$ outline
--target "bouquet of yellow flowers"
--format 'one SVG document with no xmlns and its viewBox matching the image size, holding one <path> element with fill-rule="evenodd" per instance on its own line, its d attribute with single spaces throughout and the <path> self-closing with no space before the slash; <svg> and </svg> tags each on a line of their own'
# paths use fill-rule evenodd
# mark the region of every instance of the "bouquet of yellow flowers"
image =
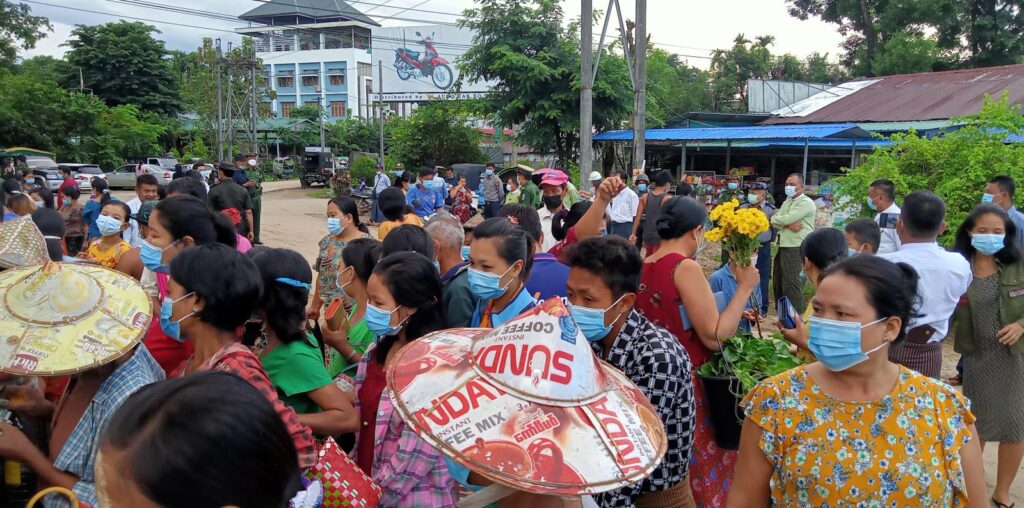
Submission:
<svg viewBox="0 0 1024 508">
<path fill-rule="evenodd" d="M 730 251 L 730 259 L 741 266 L 749 266 L 760 245 L 757 236 L 768 230 L 770 226 L 766 215 L 757 208 L 739 208 L 739 202 L 734 199 L 723 203 L 715 207 L 710 214 L 710 218 L 716 226 L 705 234 L 705 239 L 710 241 L 721 242 L 724 250 Z"/>
</svg>

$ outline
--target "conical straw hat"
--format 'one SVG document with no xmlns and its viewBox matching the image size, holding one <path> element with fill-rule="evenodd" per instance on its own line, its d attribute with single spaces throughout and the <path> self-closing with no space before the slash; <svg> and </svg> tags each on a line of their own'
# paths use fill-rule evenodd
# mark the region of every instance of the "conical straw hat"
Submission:
<svg viewBox="0 0 1024 508">
<path fill-rule="evenodd" d="M 388 391 L 401 416 L 416 432 L 447 456 L 494 481 L 521 490 L 548 494 L 579 495 L 608 491 L 640 481 L 651 473 L 665 453 L 667 443 L 664 425 L 642 392 L 620 371 L 596 358 L 560 300 L 553 298 L 496 329 L 452 329 L 428 335 L 405 347 L 387 373 Z"/>
<path fill-rule="evenodd" d="M 10 268 L 31 265 L 40 265 L 49 262 L 49 256 L 44 237 L 30 217 L 26 216 L 15 220 L 0 223 L 0 268 Z"/>
</svg>

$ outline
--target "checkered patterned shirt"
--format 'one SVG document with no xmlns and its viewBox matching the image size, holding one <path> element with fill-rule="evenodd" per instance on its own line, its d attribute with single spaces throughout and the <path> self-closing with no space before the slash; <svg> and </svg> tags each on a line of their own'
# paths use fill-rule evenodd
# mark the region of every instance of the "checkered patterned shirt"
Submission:
<svg viewBox="0 0 1024 508">
<path fill-rule="evenodd" d="M 634 309 L 629 314 L 606 359 L 608 363 L 620 369 L 647 397 L 665 424 L 668 446 L 662 461 L 649 477 L 639 483 L 617 490 L 593 495 L 600 507 L 634 507 L 638 497 L 645 493 L 665 490 L 684 480 L 687 473 L 696 415 L 691 377 L 692 366 L 687 352 L 670 332 L 654 324 Z M 601 342 L 591 344 L 597 354 L 601 355 Z"/>
<path fill-rule="evenodd" d="M 80 479 L 72 488 L 79 500 L 91 506 L 98 506 L 95 488 L 95 470 L 96 454 L 99 448 L 99 440 L 111 417 L 129 396 L 144 386 L 164 379 L 164 371 L 149 353 L 145 346 L 140 344 L 130 359 L 118 367 L 114 371 L 100 386 L 77 424 L 72 431 L 53 464 L 56 469 L 75 475 Z M 63 496 L 51 495 L 44 502 L 48 508 L 70 508 L 70 504 Z"/>
<path fill-rule="evenodd" d="M 384 492 L 378 504 L 382 507 L 423 508 L 455 508 L 456 483 L 449 473 L 442 454 L 418 435 L 413 429 L 406 425 L 394 407 L 387 388 L 382 391 L 374 427 L 374 446 L 375 450 L 372 469 L 372 479 Z M 375 358 L 375 343 L 366 350 L 359 364 L 355 381 L 357 394 L 366 376 L 367 363 Z M 364 434 L 359 432 L 353 452 L 353 461 L 359 448 L 358 440 L 363 438 Z M 360 403 L 356 399 L 355 408 L 356 414 L 360 414 Z"/>
</svg>

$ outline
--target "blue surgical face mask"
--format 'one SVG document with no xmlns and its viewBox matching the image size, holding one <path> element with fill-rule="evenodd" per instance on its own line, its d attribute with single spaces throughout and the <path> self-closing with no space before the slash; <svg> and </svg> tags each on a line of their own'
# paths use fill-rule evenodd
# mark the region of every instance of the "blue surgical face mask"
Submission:
<svg viewBox="0 0 1024 508">
<path fill-rule="evenodd" d="M 853 257 L 861 253 L 861 252 L 850 247 L 848 247 L 848 257 Z"/>
<path fill-rule="evenodd" d="M 396 335 L 400 330 L 405 321 L 394 326 L 390 325 L 392 316 L 400 307 L 390 311 L 385 311 L 373 305 L 368 303 L 365 315 L 366 324 L 371 333 L 377 336 L 389 336 Z"/>
<path fill-rule="evenodd" d="M 869 196 L 866 201 L 867 201 L 867 206 L 873 211 L 877 211 L 877 206 Z"/>
<path fill-rule="evenodd" d="M 344 229 L 341 223 L 340 218 L 327 218 L 326 222 L 327 228 L 330 234 L 335 235 L 340 235 Z"/>
<path fill-rule="evenodd" d="M 96 219 L 96 223 L 101 236 L 109 236 L 120 232 L 123 223 L 119 220 L 113 217 L 100 215 Z"/>
<path fill-rule="evenodd" d="M 164 298 L 161 307 L 160 326 L 164 333 L 170 337 L 181 342 L 185 341 L 180 332 L 180 323 L 189 317 L 193 316 L 195 312 L 191 312 L 179 319 L 172 321 L 173 305 L 183 299 L 193 295 L 195 293 L 189 293 L 175 300 L 168 298 Z"/>
<path fill-rule="evenodd" d="M 994 255 L 1004 248 L 1005 234 L 974 234 L 971 238 L 971 245 L 978 251 L 986 255 Z"/>
<path fill-rule="evenodd" d="M 727 183 L 727 189 L 730 190 L 737 190 L 738 188 L 738 184 L 736 183 L 731 182 Z"/>
<path fill-rule="evenodd" d="M 433 262 L 434 267 L 435 265 L 435 269 L 439 275 L 440 273 L 440 266 L 439 261 L 435 260 Z"/>
<path fill-rule="evenodd" d="M 788 197 L 792 197 L 796 195 L 796 186 L 788 185 L 784 187 L 784 189 L 785 195 Z"/>
<path fill-rule="evenodd" d="M 981 198 L 981 203 L 985 204 L 992 203 L 994 200 L 994 195 L 986 193 L 984 193 Z"/>
<path fill-rule="evenodd" d="M 749 204 L 754 205 L 756 205 L 759 201 L 759 197 L 755 194 L 751 193 L 747 195 L 747 200 Z"/>
<path fill-rule="evenodd" d="M 485 175 L 488 176 L 493 176 L 494 172 L 494 171 L 490 169 L 486 169 L 485 171 Z"/>
<path fill-rule="evenodd" d="M 506 271 L 499 275 L 471 268 L 468 271 L 468 282 L 471 293 L 483 300 L 490 300 L 499 297 L 504 294 L 511 282 L 511 280 L 504 286 L 500 285 L 501 278 L 514 268 L 510 266 Z"/>
<path fill-rule="evenodd" d="M 568 305 L 571 314 L 576 323 L 589 342 L 596 342 L 602 339 L 608 335 L 615 323 L 621 315 L 616 317 L 611 325 L 605 325 L 605 314 L 622 300 L 622 296 L 608 307 L 604 309 L 597 309 L 569 304 Z"/>
<path fill-rule="evenodd" d="M 842 371 L 869 359 L 868 355 L 884 347 L 889 342 L 885 342 L 867 352 L 862 351 L 861 338 L 861 329 L 880 323 L 888 318 L 883 318 L 864 325 L 857 322 L 840 321 L 821 318 L 811 316 L 809 323 L 809 341 L 808 348 L 825 367 L 835 372 Z"/>
<path fill-rule="evenodd" d="M 140 250 L 140 258 L 146 268 L 154 272 L 165 273 L 169 271 L 168 266 L 163 263 L 163 253 L 178 242 L 176 241 L 167 247 L 163 249 L 158 248 L 154 246 L 147 241 L 143 240 Z"/>
<path fill-rule="evenodd" d="M 641 192 L 646 192 L 648 188 L 648 185 L 643 183 L 639 184 L 637 184 L 637 190 Z"/>
<path fill-rule="evenodd" d="M 464 261 L 469 259 L 470 253 L 470 246 L 466 245 L 463 245 L 460 249 L 460 253 L 462 258 Z"/>
<path fill-rule="evenodd" d="M 347 298 L 350 296 L 345 292 L 345 287 L 351 283 L 353 279 L 343 283 L 342 281 L 342 277 L 346 272 L 350 270 L 354 270 L 353 267 L 348 267 L 341 271 L 336 278 L 336 285 L 343 298 Z"/>
<path fill-rule="evenodd" d="M 698 246 L 694 254 L 692 259 L 697 260 L 704 249 L 706 245 L 706 241 L 704 238 L 704 233 L 705 232 L 701 231 L 698 237 Z"/>
<path fill-rule="evenodd" d="M 34 203 L 36 208 L 43 208 L 45 204 L 43 201 L 39 200 L 35 200 Z"/>
</svg>

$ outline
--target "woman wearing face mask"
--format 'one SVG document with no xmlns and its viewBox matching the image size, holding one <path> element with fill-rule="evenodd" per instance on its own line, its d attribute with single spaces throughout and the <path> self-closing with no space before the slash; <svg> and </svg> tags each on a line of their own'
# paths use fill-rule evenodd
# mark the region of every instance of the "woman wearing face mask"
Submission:
<svg viewBox="0 0 1024 508">
<path fill-rule="evenodd" d="M 845 235 L 837 229 L 831 228 L 825 228 L 814 231 L 803 240 L 800 247 L 803 258 L 803 274 L 813 287 L 817 289 L 821 275 L 832 265 L 844 259 L 848 256 L 849 251 Z M 783 337 L 797 347 L 796 356 L 807 363 L 815 360 L 813 353 L 808 349 L 809 331 L 809 321 L 814 309 L 809 301 L 807 307 L 802 316 L 802 323 L 795 328 L 789 329 L 783 327 L 780 321 L 777 325 Z"/>
<path fill-rule="evenodd" d="M 976 414 L 978 434 L 983 449 L 986 442 L 998 442 L 998 467 L 992 500 L 998 508 L 1013 505 L 1010 490 L 1024 454 L 1024 406 L 1021 402 L 1024 391 L 1024 341 L 1020 341 L 1024 328 L 1024 301 L 1014 296 L 1024 293 L 1024 264 L 1016 244 L 1017 228 L 1000 206 L 985 204 L 976 206 L 958 230 L 954 248 L 971 263 L 974 279 L 953 315 L 956 351 L 962 354 L 963 362 L 962 382 L 964 395 L 971 401 L 971 410 Z"/>
<path fill-rule="evenodd" d="M 204 202 L 192 196 L 179 196 L 162 200 L 151 213 L 148 220 L 148 233 L 140 249 L 140 257 L 145 267 L 140 281 L 149 294 L 155 299 L 155 305 L 159 307 L 167 297 L 168 266 L 173 259 L 188 247 L 220 243 L 234 248 L 238 236 L 227 218 L 211 211 Z M 147 348 L 168 375 L 192 354 L 192 344 L 165 333 L 153 322 L 145 340 Z M 211 265 L 205 271 L 215 270 L 217 266 Z"/>
<path fill-rule="evenodd" d="M 377 337 L 369 329 L 365 319 L 368 300 L 367 284 L 377 262 L 381 257 L 381 242 L 370 238 L 359 238 L 349 243 L 343 251 L 338 268 L 337 286 L 343 296 L 352 300 L 354 304 L 346 317 L 341 311 L 337 314 L 344 317 L 336 323 L 332 320 L 328 320 L 323 339 L 332 347 L 328 352 L 327 365 L 329 374 L 333 378 L 341 374 L 354 375 L 356 367 L 366 350 Z"/>
<path fill-rule="evenodd" d="M 465 176 L 459 174 L 457 185 L 453 186 L 449 192 L 450 197 L 452 204 L 451 209 L 451 213 L 459 219 L 461 223 L 465 224 L 473 216 L 473 201 L 472 192 L 466 188 L 467 182 Z"/>
<path fill-rule="evenodd" d="M 161 306 L 160 325 L 168 336 L 185 340 L 194 345 L 194 354 L 182 363 L 169 377 L 179 377 L 200 371 L 226 371 L 237 375 L 258 389 L 273 406 L 288 429 L 297 450 L 300 467 L 310 467 L 316 463 L 313 437 L 309 427 L 301 423 L 294 410 L 283 403 L 256 355 L 237 340 L 236 332 L 250 317 L 257 308 L 263 288 L 259 272 L 251 260 L 231 247 L 214 243 L 185 249 L 170 262 L 167 295 Z"/>
<path fill-rule="evenodd" d="M 636 306 L 653 323 L 667 329 L 676 336 L 688 353 L 695 370 L 708 360 L 710 353 L 721 348 L 721 341 L 735 334 L 748 299 L 761 280 L 753 264 L 746 267 L 737 266 L 735 274 L 738 285 L 733 298 L 720 313 L 709 283 L 697 259 L 704 244 L 704 226 L 708 215 L 703 204 L 691 198 L 672 197 L 662 207 L 660 216 L 654 224 L 661 240 L 660 247 L 654 255 L 644 260 Z M 694 385 L 696 423 L 690 473 L 692 494 L 698 506 L 723 507 L 737 452 L 719 449 L 715 444 L 703 387 L 695 378 Z"/>
<path fill-rule="evenodd" d="M 495 217 L 484 221 L 474 229 L 474 237 L 471 245 L 468 278 L 470 291 L 478 299 L 470 327 L 498 327 L 527 310 L 534 307 L 537 302 L 525 287 L 533 261 L 534 245 L 526 232 L 507 218 Z"/>
<path fill-rule="evenodd" d="M 343 250 L 348 243 L 358 238 L 368 237 L 368 229 L 360 221 L 358 210 L 355 201 L 348 197 L 335 197 L 328 202 L 326 225 L 328 234 L 319 241 L 319 253 L 314 265 L 318 275 L 312 301 L 307 311 L 307 317 L 314 320 L 319 319 L 323 306 L 331 304 L 333 300 L 343 298 L 336 283 L 338 279 L 340 258 Z"/>
<path fill-rule="evenodd" d="M 814 315 L 810 325 L 810 345 L 820 361 L 799 367 L 761 382 L 747 395 L 742 405 L 746 411 L 735 478 L 728 500 L 729 507 L 772 506 L 851 506 L 988 507 L 979 439 L 966 400 L 954 388 L 889 361 L 889 349 L 906 339 L 906 325 L 916 308 L 918 277 L 912 267 L 872 256 L 855 256 L 826 269 L 813 300 Z"/>
<path fill-rule="evenodd" d="M 404 422 L 393 406 L 386 389 L 385 371 L 397 357 L 397 353 L 423 336 L 443 328 L 440 280 L 431 261 L 419 253 L 401 252 L 384 257 L 375 267 L 368 283 L 367 325 L 379 338 L 366 352 L 359 364 L 356 380 L 356 409 L 360 418 L 360 428 L 354 453 L 356 462 L 383 490 L 380 506 L 425 506 L 444 508 L 455 506 L 455 487 L 441 454 Z"/>
<path fill-rule="evenodd" d="M 85 203 L 83 208 L 82 217 L 88 227 L 88 241 L 101 237 L 96 221 L 103 206 L 112 199 L 106 181 L 99 177 L 93 177 L 90 182 L 92 188 L 89 200 Z"/>
</svg>

